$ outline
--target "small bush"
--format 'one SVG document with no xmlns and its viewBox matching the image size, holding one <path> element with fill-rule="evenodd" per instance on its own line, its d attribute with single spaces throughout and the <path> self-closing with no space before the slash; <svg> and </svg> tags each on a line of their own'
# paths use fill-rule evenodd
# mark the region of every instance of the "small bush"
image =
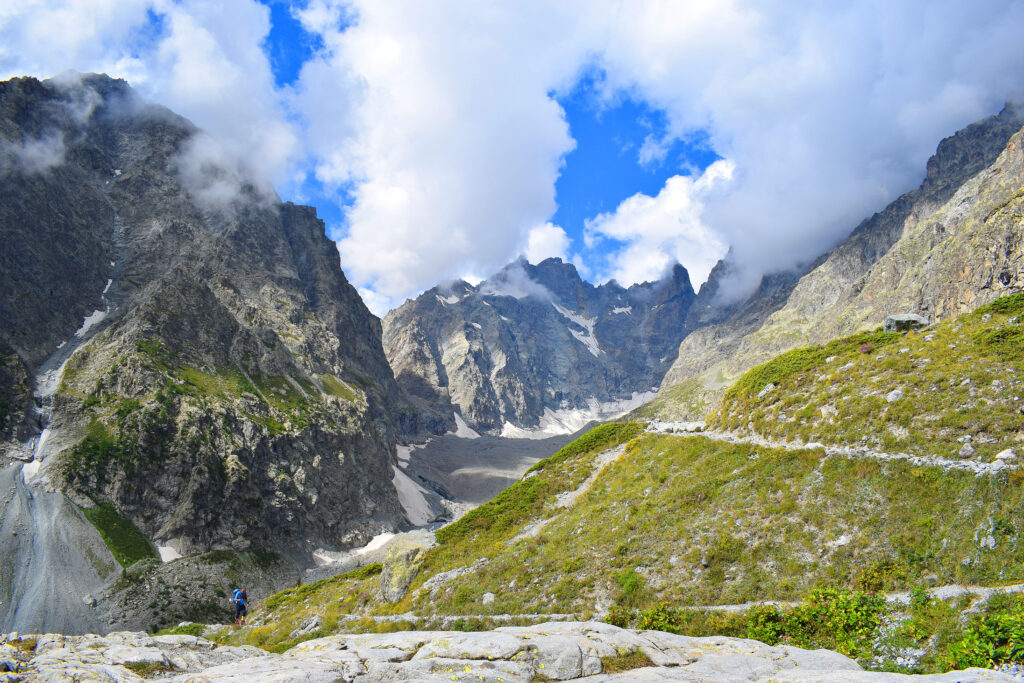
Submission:
<svg viewBox="0 0 1024 683">
<path fill-rule="evenodd" d="M 946 664 L 952 668 L 961 669 L 972 667 L 990 668 L 1006 662 L 1024 660 L 1024 605 L 1018 604 L 1008 612 L 989 614 L 975 619 L 947 646 Z"/>
<path fill-rule="evenodd" d="M 201 637 L 203 632 L 204 627 L 203 624 L 195 623 L 189 623 L 184 625 L 171 628 L 167 628 L 160 631 L 155 635 L 186 635 L 198 637 Z"/>
<path fill-rule="evenodd" d="M 655 607 L 640 612 L 636 621 L 636 628 L 646 630 L 657 630 L 677 634 L 681 633 L 682 616 L 679 609 L 665 602 L 660 602 Z"/>
<path fill-rule="evenodd" d="M 785 615 L 776 607 L 769 605 L 760 605 L 752 608 L 748 613 L 747 631 L 746 637 L 763 642 L 769 645 L 777 645 L 785 632 Z"/>
<path fill-rule="evenodd" d="M 852 657 L 867 656 L 871 650 L 872 637 L 887 609 L 884 596 L 836 589 L 821 589 L 811 592 L 802 604 L 794 608 L 786 617 L 783 635 L 786 642 L 799 647 L 832 649 Z"/>
<path fill-rule="evenodd" d="M 902 561 L 886 558 L 875 561 L 872 565 L 861 570 L 855 578 L 853 583 L 856 590 L 869 593 L 874 593 L 892 589 L 903 584 L 909 575 L 910 569 L 908 565 Z"/>
<path fill-rule="evenodd" d="M 601 657 L 602 669 L 602 673 L 608 674 L 612 674 L 650 666 L 654 666 L 654 662 L 640 649 L 629 651 L 619 650 L 615 656 Z"/>
<path fill-rule="evenodd" d="M 975 314 L 995 313 L 1009 315 L 1024 314 L 1024 292 L 1020 292 L 1008 296 L 1002 297 L 976 309 Z"/>
<path fill-rule="evenodd" d="M 616 575 L 616 581 L 620 588 L 621 592 L 617 599 L 617 603 L 625 606 L 637 607 L 642 601 L 646 588 L 644 579 L 631 568 Z"/>
</svg>

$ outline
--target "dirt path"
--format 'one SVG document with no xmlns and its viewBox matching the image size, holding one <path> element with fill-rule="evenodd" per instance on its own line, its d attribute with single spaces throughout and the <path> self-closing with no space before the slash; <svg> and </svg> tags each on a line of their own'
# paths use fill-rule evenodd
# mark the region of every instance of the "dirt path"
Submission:
<svg viewBox="0 0 1024 683">
<path fill-rule="evenodd" d="M 885 461 L 905 461 L 918 466 L 939 467 L 947 471 L 956 470 L 971 472 L 979 476 L 993 474 L 1003 470 L 1019 469 L 1017 465 L 1000 460 L 989 463 L 970 460 L 956 460 L 934 456 L 919 456 L 902 453 L 890 453 L 876 450 L 863 446 L 852 447 L 838 446 L 829 446 L 816 442 L 795 442 L 766 439 L 758 435 L 745 435 L 713 430 L 704 430 L 704 422 L 664 422 L 655 421 L 648 423 L 646 431 L 650 433 L 671 434 L 683 436 L 701 436 L 712 440 L 789 450 L 812 449 L 824 449 L 827 456 L 837 455 L 852 458 L 867 458 Z"/>
<path fill-rule="evenodd" d="M 417 615 L 410 613 L 395 615 L 346 615 L 340 618 L 345 622 L 354 622 L 364 620 L 370 620 L 379 623 L 407 622 L 412 624 L 435 623 L 440 622 L 443 628 L 459 620 L 480 620 L 487 619 L 497 623 L 502 623 L 526 620 L 541 622 L 546 621 L 572 621 L 590 619 L 603 619 L 607 612 L 597 611 L 592 614 L 573 613 L 477 614 L 449 615 Z M 998 587 L 966 586 L 953 584 L 928 589 L 929 597 L 936 599 L 949 600 L 964 596 L 974 596 L 979 601 L 986 601 L 994 595 L 1024 593 L 1024 583 Z M 797 601 L 760 601 L 726 605 L 717 605 L 679 606 L 684 609 L 733 613 L 742 612 L 757 606 L 767 605 L 779 607 L 795 607 L 801 603 Z M 886 601 L 893 606 L 905 606 L 910 604 L 911 595 L 909 591 L 885 593 Z"/>
</svg>

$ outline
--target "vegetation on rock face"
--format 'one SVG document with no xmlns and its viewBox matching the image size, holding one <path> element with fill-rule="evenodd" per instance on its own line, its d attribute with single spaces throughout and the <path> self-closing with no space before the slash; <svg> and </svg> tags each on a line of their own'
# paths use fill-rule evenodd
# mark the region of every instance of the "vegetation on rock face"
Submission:
<svg viewBox="0 0 1024 683">
<path fill-rule="evenodd" d="M 1024 295 L 1018 294 L 998 300 L 954 320 L 911 333 L 863 333 L 821 346 L 794 350 L 748 372 L 726 394 L 721 407 L 708 418 L 708 427 L 760 434 L 767 438 L 852 446 L 864 445 L 887 451 L 951 458 L 976 457 L 988 460 L 1005 449 L 1018 446 L 1024 437 L 1024 332 Z"/>
<path fill-rule="evenodd" d="M 19 422 L 23 419 L 31 400 L 31 379 L 23 363 L 11 347 L 0 341 L 0 437 L 7 438 L 17 427 Z"/>
<path fill-rule="evenodd" d="M 176 627 L 159 630 L 156 635 L 187 635 L 197 637 L 202 636 L 204 628 L 203 624 L 192 622 L 194 623 L 185 623 Z"/>
<path fill-rule="evenodd" d="M 145 535 L 129 520 L 119 515 L 110 504 L 106 504 L 95 508 L 82 509 L 83 514 L 93 525 L 116 560 L 124 567 L 128 567 L 141 560 L 158 557 L 155 547 Z"/>
</svg>

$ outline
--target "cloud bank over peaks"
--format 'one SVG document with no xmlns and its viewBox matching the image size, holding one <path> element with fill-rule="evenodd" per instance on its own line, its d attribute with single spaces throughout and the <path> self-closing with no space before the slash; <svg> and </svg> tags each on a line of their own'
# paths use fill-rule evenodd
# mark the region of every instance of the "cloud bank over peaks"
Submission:
<svg viewBox="0 0 1024 683">
<path fill-rule="evenodd" d="M 702 218 L 705 202 L 716 192 L 720 195 L 726 192 L 735 169 L 734 162 L 719 159 L 696 178 L 679 175 L 671 176 L 656 197 L 637 194 L 623 201 L 614 212 L 600 214 L 585 223 L 590 244 L 608 238 L 620 241 L 625 245 L 612 255 L 608 275 L 624 286 L 658 279 L 675 262 L 684 263 L 695 286 L 705 281 L 717 261 L 726 253 L 728 247 L 706 224 Z"/>
<path fill-rule="evenodd" d="M 480 284 L 478 291 L 480 295 L 508 296 L 519 299 L 531 297 L 545 301 L 549 301 L 554 298 L 551 292 L 542 284 L 532 279 L 526 270 L 522 260 L 516 260 L 503 268 L 497 273 Z"/>
<path fill-rule="evenodd" d="M 567 253 L 570 246 L 570 241 L 564 229 L 549 222 L 531 229 L 528 234 L 526 247 L 523 253 L 530 263 L 537 264 L 548 258 L 554 257 L 567 260 Z"/>
<path fill-rule="evenodd" d="M 379 315 L 406 296 L 467 273 L 491 273 L 517 256 L 569 256 L 581 269 L 628 284 L 654 278 L 677 258 L 700 284 L 718 254 L 734 250 L 734 296 L 755 285 L 761 274 L 806 262 L 841 240 L 859 221 L 920 182 L 926 161 L 941 138 L 999 109 L 1007 99 L 1024 100 L 1024 3 L 1019 0 L 808 3 L 684 0 L 673 2 L 596 0 L 412 3 L 371 0 L 294 0 L 291 13 L 315 47 L 293 80 L 278 85 L 268 54 L 272 16 L 267 4 L 255 0 L 9 0 L 0 11 L 0 76 L 50 76 L 71 68 L 123 77 L 145 97 L 186 116 L 287 198 L 335 200 L 341 220 L 329 225 L 347 275 Z M 666 122 L 630 152 L 639 166 L 667 173 L 663 187 L 630 196 L 612 210 L 595 209 L 585 228 L 556 220 L 556 182 L 577 141 L 558 98 L 592 80 L 595 100 L 610 108 L 624 96 Z M 700 138 L 721 160 L 706 169 L 687 168 L 668 153 L 675 142 Z M 47 146 L 19 151 L 48 164 Z"/>
<path fill-rule="evenodd" d="M 40 174 L 56 166 L 63 164 L 65 159 L 65 147 L 63 134 L 58 131 L 52 131 L 39 137 L 25 138 L 19 142 L 4 140 L 0 140 L 0 174 L 5 174 L 12 171 L 27 174 Z"/>
<path fill-rule="evenodd" d="M 319 27 L 327 49 L 303 69 L 298 88 L 305 98 L 340 84 L 351 84 L 351 112 L 343 118 L 323 111 L 309 111 L 309 129 L 320 137 L 339 141 L 334 151 L 320 160 L 316 172 L 323 183 L 351 183 L 346 235 L 339 242 L 343 265 L 352 278 L 387 296 L 400 297 L 463 272 L 492 272 L 522 250 L 530 226 L 542 225 L 555 211 L 554 185 L 564 154 L 574 147 L 562 109 L 548 92 L 556 83 L 570 81 L 581 58 L 561 42 L 565 21 L 547 24 L 543 13 L 519 11 L 519 5 L 450 4 L 441 12 L 426 4 L 353 3 L 357 18 L 355 24 L 333 30 Z"/>
</svg>

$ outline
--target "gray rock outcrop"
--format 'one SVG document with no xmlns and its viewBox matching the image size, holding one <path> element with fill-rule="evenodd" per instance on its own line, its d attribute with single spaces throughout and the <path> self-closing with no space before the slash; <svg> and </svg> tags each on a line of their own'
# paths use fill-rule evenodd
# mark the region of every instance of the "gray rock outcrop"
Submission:
<svg viewBox="0 0 1024 683">
<path fill-rule="evenodd" d="M 384 318 L 384 347 L 400 385 L 414 400 L 431 409 L 454 430 L 454 412 L 475 430 L 518 436 L 525 430 L 547 429 L 548 434 L 574 432 L 591 420 L 617 416 L 638 403 L 637 397 L 656 388 L 675 357 L 694 294 L 686 270 L 677 264 L 662 280 L 623 288 L 613 281 L 597 287 L 583 281 L 573 265 L 550 258 L 534 266 L 520 259 L 475 287 L 461 281 L 434 288 L 394 310 Z"/>
<path fill-rule="evenodd" d="M 427 547 L 414 542 L 396 543 L 389 549 L 381 571 L 379 589 L 381 599 L 388 602 L 394 602 L 403 598 L 408 591 L 409 587 L 418 574 L 424 560 Z"/>
<path fill-rule="evenodd" d="M 899 314 L 886 316 L 883 326 L 883 331 L 888 332 L 902 332 L 921 328 L 928 326 L 928 321 L 925 317 L 915 314 Z"/>
<path fill-rule="evenodd" d="M 861 681 L 865 683 L 905 681 L 976 683 L 1014 680 L 1008 674 L 978 669 L 924 677 L 863 671 L 854 660 L 827 650 L 810 651 L 788 646 L 770 647 L 756 641 L 721 637 L 697 638 L 652 631 L 625 630 L 599 622 L 555 622 L 533 626 L 500 628 L 489 632 L 411 632 L 334 636 L 306 641 L 279 655 L 248 647 L 217 647 L 206 639 L 189 636 L 149 636 L 139 633 L 116 633 L 103 638 L 95 636 L 41 636 L 32 652 L 18 655 L 19 674 L 36 681 L 65 681 L 70 677 L 126 683 L 144 680 L 201 681 L 291 681 L 298 683 L 321 681 L 451 681 L 524 682 L 539 680 L 739 682 L 744 681 Z M 609 674 L 624 657 L 636 660 L 632 669 Z"/>
</svg>

